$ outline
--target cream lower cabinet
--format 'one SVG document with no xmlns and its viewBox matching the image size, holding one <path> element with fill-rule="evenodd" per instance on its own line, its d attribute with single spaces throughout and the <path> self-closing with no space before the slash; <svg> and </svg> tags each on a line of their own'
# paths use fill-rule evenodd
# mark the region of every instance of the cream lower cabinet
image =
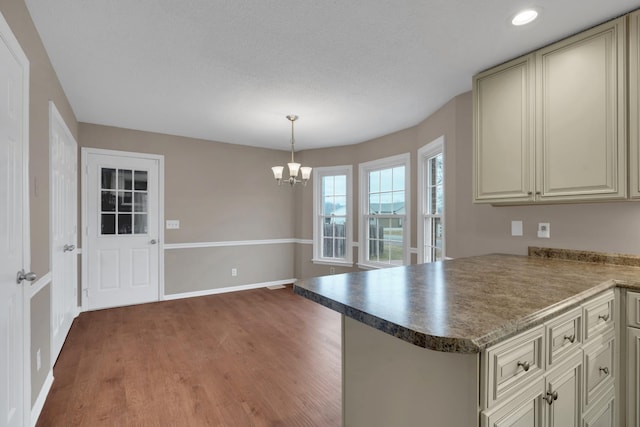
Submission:
<svg viewBox="0 0 640 427">
<path fill-rule="evenodd" d="M 582 305 L 541 325 L 487 349 L 482 355 L 481 408 L 480 423 L 482 427 L 530 426 L 541 427 L 555 427 L 616 426 L 615 396 L 616 361 L 615 354 L 615 295 L 613 291 L 607 291 Z"/>
<path fill-rule="evenodd" d="M 627 371 L 626 375 L 627 411 L 626 418 L 627 422 L 627 426 L 640 426 L 640 293 L 634 292 L 627 292 L 626 299 L 626 316 L 627 320 L 626 337 L 627 338 L 626 345 L 627 350 L 626 359 L 626 365 Z"/>
<path fill-rule="evenodd" d="M 473 81 L 474 111 L 474 201 L 478 203 L 513 204 L 623 199 L 627 197 L 626 72 L 626 17 L 622 17 L 475 76 Z"/>
</svg>

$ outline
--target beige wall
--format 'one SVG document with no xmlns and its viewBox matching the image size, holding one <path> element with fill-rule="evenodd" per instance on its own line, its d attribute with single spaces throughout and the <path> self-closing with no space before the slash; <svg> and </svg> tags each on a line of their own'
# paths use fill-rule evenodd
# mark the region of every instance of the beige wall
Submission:
<svg viewBox="0 0 640 427">
<path fill-rule="evenodd" d="M 55 103 L 72 134 L 77 138 L 78 123 L 63 91 L 23 0 L 0 0 L 0 11 L 8 23 L 30 62 L 29 141 L 30 221 L 31 243 L 31 270 L 41 277 L 50 271 L 49 228 L 49 99 Z M 36 399 L 41 390 L 49 370 L 50 342 L 50 290 L 47 286 L 31 300 L 31 362 L 31 379 L 32 403 Z M 35 354 L 39 348 L 42 356 L 42 367 L 40 371 L 35 370 Z"/>
<path fill-rule="evenodd" d="M 152 133 L 91 124 L 81 123 L 79 127 L 79 145 L 85 147 L 157 154 L 163 155 L 165 160 L 165 183 L 164 202 L 166 219 L 180 220 L 180 230 L 165 230 L 165 244 L 288 239 L 295 238 L 295 221 L 294 196 L 300 189 L 276 186 L 270 167 L 287 161 L 287 152 Z M 233 286 L 292 279 L 294 267 L 292 244 L 275 245 L 233 246 L 186 249 L 172 249 L 165 251 L 165 294 L 184 293 Z M 231 276 L 231 268 L 238 268 L 238 276 Z"/>
</svg>

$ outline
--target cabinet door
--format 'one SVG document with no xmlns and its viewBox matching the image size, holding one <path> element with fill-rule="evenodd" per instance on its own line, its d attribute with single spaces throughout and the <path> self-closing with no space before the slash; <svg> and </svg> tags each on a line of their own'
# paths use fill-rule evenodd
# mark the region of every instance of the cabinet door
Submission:
<svg viewBox="0 0 640 427">
<path fill-rule="evenodd" d="M 552 427 L 580 427 L 581 422 L 582 362 L 582 356 L 581 352 L 576 352 L 567 362 L 559 366 L 547 375 L 547 384 L 545 400 L 547 426 Z"/>
<path fill-rule="evenodd" d="M 544 422 L 543 411 L 546 404 L 543 399 L 544 393 L 544 380 L 541 378 L 533 383 L 523 392 L 496 409 L 489 411 L 484 411 L 481 415 L 481 427 L 544 427 Z"/>
<path fill-rule="evenodd" d="M 534 140 L 533 114 L 534 78 L 533 56 L 527 55 L 475 76 L 473 80 L 474 115 L 474 202 L 511 202 L 532 200 Z"/>
<path fill-rule="evenodd" d="M 626 377 L 627 385 L 627 426 L 640 426 L 640 414 L 639 407 L 640 403 L 638 400 L 640 397 L 640 329 L 628 327 L 627 330 L 627 373 Z"/>
<path fill-rule="evenodd" d="M 536 53 L 537 102 L 536 125 L 537 190 L 541 192 L 536 200 L 551 201 L 605 199 L 621 199 L 626 197 L 626 123 L 625 46 L 626 32 L 624 17 L 599 26 L 545 48 Z"/>
<path fill-rule="evenodd" d="M 612 388 L 609 393 L 601 399 L 597 406 L 587 413 L 584 417 L 583 427 L 616 427 L 617 425 L 615 421 L 615 394 Z M 630 427 L 638 424 L 626 424 Z"/>
<path fill-rule="evenodd" d="M 629 119 L 629 129 L 630 177 L 630 196 L 633 198 L 640 198 L 640 10 L 629 15 Z"/>
</svg>

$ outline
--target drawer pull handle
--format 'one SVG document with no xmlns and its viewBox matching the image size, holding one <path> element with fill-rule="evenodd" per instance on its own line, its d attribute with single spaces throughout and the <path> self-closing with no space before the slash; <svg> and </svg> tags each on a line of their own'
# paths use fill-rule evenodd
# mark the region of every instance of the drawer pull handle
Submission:
<svg viewBox="0 0 640 427">
<path fill-rule="evenodd" d="M 558 395 L 557 391 L 553 391 L 555 392 L 547 392 L 543 399 L 550 405 L 555 401 L 558 399 Z"/>
<path fill-rule="evenodd" d="M 609 370 L 608 367 L 601 367 L 600 366 L 599 371 L 605 373 L 603 374 L 607 375 L 609 374 Z"/>
<path fill-rule="evenodd" d="M 518 361 L 517 366 L 522 367 L 525 372 L 527 372 L 530 368 L 530 363 L 528 361 L 522 362 Z"/>
<path fill-rule="evenodd" d="M 598 319 L 601 319 L 606 322 L 609 318 L 610 316 L 608 313 L 604 315 L 600 315 L 599 314 Z"/>
<path fill-rule="evenodd" d="M 570 342 L 570 343 L 574 343 L 575 341 L 575 334 L 568 336 L 564 336 L 564 340 L 566 340 Z"/>
</svg>

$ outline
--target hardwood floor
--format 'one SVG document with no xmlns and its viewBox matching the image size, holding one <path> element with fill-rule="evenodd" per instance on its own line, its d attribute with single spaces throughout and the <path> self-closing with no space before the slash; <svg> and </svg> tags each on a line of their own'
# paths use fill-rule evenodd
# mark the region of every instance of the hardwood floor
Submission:
<svg viewBox="0 0 640 427">
<path fill-rule="evenodd" d="M 339 426 L 341 422 L 341 328 L 339 314 L 293 294 L 291 287 L 278 290 L 261 289 L 82 313 L 75 321 L 54 370 L 55 381 L 36 426 Z"/>
</svg>

